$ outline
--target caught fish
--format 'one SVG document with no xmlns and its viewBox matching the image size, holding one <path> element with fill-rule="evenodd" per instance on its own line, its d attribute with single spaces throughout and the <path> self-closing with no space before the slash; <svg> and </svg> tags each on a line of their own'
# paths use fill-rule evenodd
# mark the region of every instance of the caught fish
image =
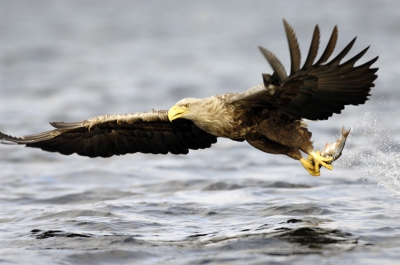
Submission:
<svg viewBox="0 0 400 265">
<path fill-rule="evenodd" d="M 331 163 L 336 160 L 340 157 L 345 146 L 345 143 L 351 129 L 350 129 L 346 131 L 345 127 L 343 125 L 341 132 L 341 137 L 335 142 L 331 144 L 327 143 L 324 148 L 320 151 L 320 155 L 327 158 L 332 157 L 333 159 Z"/>
</svg>

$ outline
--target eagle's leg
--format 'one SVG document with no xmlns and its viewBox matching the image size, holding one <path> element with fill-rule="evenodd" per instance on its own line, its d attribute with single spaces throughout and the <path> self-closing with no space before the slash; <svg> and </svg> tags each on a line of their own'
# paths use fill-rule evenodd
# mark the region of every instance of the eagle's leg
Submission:
<svg viewBox="0 0 400 265">
<path fill-rule="evenodd" d="M 315 168 L 313 164 L 310 160 L 311 159 L 307 159 L 301 158 L 299 161 L 301 162 L 304 168 L 308 171 L 310 175 L 315 176 L 320 176 L 320 172 L 315 171 Z"/>
<path fill-rule="evenodd" d="M 310 152 L 308 157 L 307 160 L 303 158 L 300 159 L 300 161 L 304 167 L 311 175 L 315 176 L 319 176 L 320 174 L 320 167 L 322 166 L 332 171 L 333 167 L 330 163 L 334 159 L 331 157 L 326 158 L 321 156 L 319 151 L 313 151 L 311 152 Z"/>
</svg>

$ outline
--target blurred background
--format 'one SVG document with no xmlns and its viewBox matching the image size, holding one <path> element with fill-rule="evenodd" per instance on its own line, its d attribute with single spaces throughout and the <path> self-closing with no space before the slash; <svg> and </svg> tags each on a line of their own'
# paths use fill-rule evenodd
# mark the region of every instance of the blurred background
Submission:
<svg viewBox="0 0 400 265">
<path fill-rule="evenodd" d="M 5 120 L 4 128 L 10 128 L 15 117 L 26 110 L 25 120 L 18 120 L 18 124 L 51 120 L 74 120 L 107 113 L 122 113 L 147 110 L 151 108 L 166 109 L 182 97 L 206 97 L 213 94 L 244 90 L 261 82 L 260 72 L 271 72 L 270 68 L 257 49 L 257 45 L 265 46 L 276 54 L 286 67 L 290 67 L 288 50 L 281 18 L 286 19 L 295 29 L 305 59 L 315 24 L 321 27 L 321 50 L 326 43 L 334 26 L 339 27 L 339 39 L 336 52 L 343 48 L 354 36 L 359 36 L 352 53 L 355 53 L 367 45 L 372 45 L 365 58 L 372 58 L 379 54 L 380 77 L 376 82 L 378 89 L 373 90 L 374 98 L 383 95 L 397 96 L 393 85 L 397 59 L 400 27 L 396 1 L 327 1 L 323 4 L 319 1 L 195 1 L 150 1 L 1 1 L 0 50 L 1 118 Z"/>
</svg>

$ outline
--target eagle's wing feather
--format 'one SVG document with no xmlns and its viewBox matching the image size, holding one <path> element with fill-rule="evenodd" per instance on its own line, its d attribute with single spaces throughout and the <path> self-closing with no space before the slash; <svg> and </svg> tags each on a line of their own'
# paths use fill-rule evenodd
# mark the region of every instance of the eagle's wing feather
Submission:
<svg viewBox="0 0 400 265">
<path fill-rule="evenodd" d="M 317 55 L 319 46 L 320 32 L 318 25 L 317 25 L 314 30 L 312 41 L 310 47 L 309 52 L 303 67 L 302 69 L 308 68 L 308 67 L 312 66 L 313 63 Z"/>
<path fill-rule="evenodd" d="M 109 157 L 113 155 L 120 155 L 136 152 L 158 154 L 166 154 L 169 152 L 173 154 L 184 154 L 188 153 L 189 149 L 202 149 L 207 148 L 217 141 L 216 137 L 207 133 L 196 126 L 193 122 L 183 119 L 177 120 L 171 123 L 168 119 L 167 115 L 167 111 L 150 111 L 150 112 L 102 116 L 80 122 L 67 123 L 61 122 L 54 122 L 50 123 L 57 129 L 54 130 L 32 135 L 17 137 L 7 135 L 0 132 L 0 139 L 19 144 L 23 144 L 29 147 L 33 147 L 40 148 L 46 151 L 57 152 L 67 155 L 75 153 L 79 155 L 93 157 Z"/>
<path fill-rule="evenodd" d="M 337 41 L 338 37 L 338 33 L 337 26 L 335 26 L 333 30 L 330 38 L 328 42 L 327 46 L 324 51 L 320 58 L 315 64 L 315 65 L 319 65 L 326 62 L 329 58 L 333 52 L 335 48 Z"/>
<path fill-rule="evenodd" d="M 370 88 L 374 86 L 373 81 L 378 77 L 374 74 L 378 69 L 369 67 L 378 59 L 377 57 L 362 65 L 353 67 L 358 55 L 365 53 L 364 49 L 362 52 L 342 65 L 336 65 L 336 63 L 324 65 L 315 65 L 307 70 L 300 71 L 286 80 L 283 86 L 284 90 L 282 94 L 278 104 L 274 104 L 278 111 L 282 113 L 297 119 L 303 118 L 311 120 L 321 120 L 328 119 L 334 113 L 340 114 L 346 105 L 357 105 L 365 103 L 369 96 Z"/>
<path fill-rule="evenodd" d="M 234 95 L 230 101 L 238 104 L 274 109 L 294 119 L 322 120 L 327 119 L 335 113 L 340 113 L 346 105 L 357 105 L 365 103 L 369 96 L 370 88 L 374 86 L 373 82 L 377 77 L 376 72 L 379 68 L 369 68 L 379 58 L 377 57 L 359 66 L 353 66 L 366 53 L 368 47 L 349 60 L 341 64 L 341 60 L 345 57 L 355 42 L 355 38 L 333 59 L 324 65 L 332 53 L 337 41 L 337 28 L 335 27 L 326 48 L 317 63 L 313 64 L 319 45 L 319 29 L 316 25 L 308 56 L 304 65 L 299 71 L 300 56 L 296 37 L 292 28 L 284 21 L 285 28 L 289 44 L 292 65 L 290 75 L 283 79 L 285 71 L 282 65 L 274 55 L 264 48 L 260 49 L 275 71 L 273 75 L 263 74 L 264 84 L 252 88 L 242 93 Z"/>
<path fill-rule="evenodd" d="M 291 70 L 290 75 L 294 74 L 296 72 L 300 69 L 301 55 L 298 42 L 294 31 L 292 27 L 288 24 L 286 20 L 283 20 L 286 33 L 288 41 L 291 59 Z"/>
</svg>

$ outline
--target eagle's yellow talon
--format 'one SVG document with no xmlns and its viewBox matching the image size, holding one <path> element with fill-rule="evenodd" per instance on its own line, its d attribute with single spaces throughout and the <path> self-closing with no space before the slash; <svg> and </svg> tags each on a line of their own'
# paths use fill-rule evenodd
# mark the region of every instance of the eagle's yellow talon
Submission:
<svg viewBox="0 0 400 265">
<path fill-rule="evenodd" d="M 314 152 L 311 152 L 309 158 L 308 156 L 309 161 L 311 159 L 315 167 L 315 171 L 319 171 L 320 167 L 322 166 L 330 170 L 334 169 L 333 168 L 333 167 L 330 163 L 334 162 L 332 157 L 325 158 L 327 157 L 323 157 L 320 155 L 320 151 L 315 151 L 317 152 L 312 151 Z"/>
<path fill-rule="evenodd" d="M 322 166 L 330 170 L 334 169 L 333 168 L 333 166 L 329 163 L 333 162 L 333 158 L 331 157 L 326 158 L 321 156 L 319 151 L 311 152 L 307 159 L 301 158 L 300 161 L 306 170 L 313 176 L 320 176 L 320 167 Z"/>
<path fill-rule="evenodd" d="M 315 176 L 315 177 L 320 176 L 319 167 L 318 170 L 315 170 L 315 166 L 314 165 L 309 158 L 307 160 L 303 158 L 301 158 L 300 161 L 305 169 L 309 172 L 310 175 Z"/>
</svg>

